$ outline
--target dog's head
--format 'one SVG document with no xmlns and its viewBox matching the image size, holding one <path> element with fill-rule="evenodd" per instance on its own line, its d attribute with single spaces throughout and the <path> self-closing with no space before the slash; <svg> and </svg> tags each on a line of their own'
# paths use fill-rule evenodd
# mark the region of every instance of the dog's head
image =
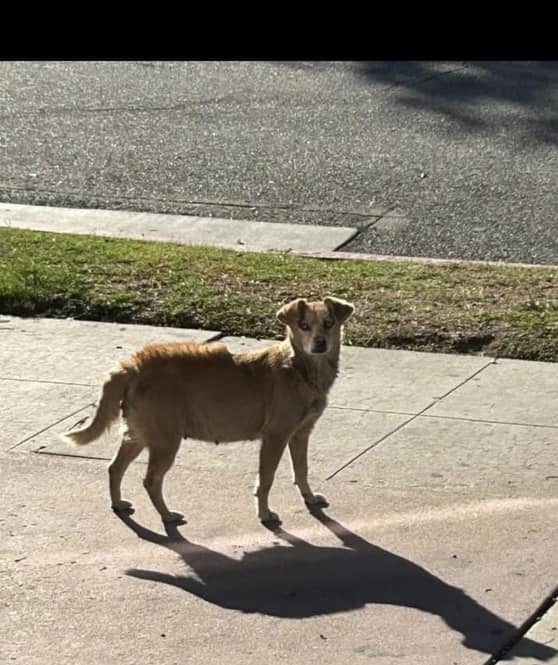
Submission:
<svg viewBox="0 0 558 665">
<path fill-rule="evenodd" d="M 340 342 L 342 324 L 353 314 L 354 306 L 345 300 L 327 296 L 323 301 L 308 302 L 301 297 L 281 307 L 277 313 L 277 318 L 288 326 L 289 336 L 294 347 L 310 355 L 319 355 L 338 350 Z"/>
</svg>

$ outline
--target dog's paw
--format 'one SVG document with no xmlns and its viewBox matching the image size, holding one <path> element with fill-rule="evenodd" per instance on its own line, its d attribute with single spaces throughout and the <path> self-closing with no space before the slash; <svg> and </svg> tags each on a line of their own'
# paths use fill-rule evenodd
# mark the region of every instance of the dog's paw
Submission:
<svg viewBox="0 0 558 665">
<path fill-rule="evenodd" d="M 134 511 L 134 509 L 131 502 L 125 500 L 121 500 L 116 503 L 111 505 L 114 512 L 119 513 L 123 513 L 132 514 Z"/>
<path fill-rule="evenodd" d="M 184 515 L 178 512 L 169 511 L 168 513 L 162 516 L 163 522 L 167 524 L 178 524 L 185 523 Z"/>
<path fill-rule="evenodd" d="M 262 524 L 268 525 L 273 524 L 271 525 L 276 525 L 281 524 L 281 520 L 278 514 L 268 510 L 266 513 L 259 514 L 259 519 Z"/>
<path fill-rule="evenodd" d="M 313 495 L 303 497 L 307 506 L 312 507 L 325 507 L 329 506 L 329 502 L 327 500 L 323 495 L 319 494 L 311 494 Z"/>
</svg>

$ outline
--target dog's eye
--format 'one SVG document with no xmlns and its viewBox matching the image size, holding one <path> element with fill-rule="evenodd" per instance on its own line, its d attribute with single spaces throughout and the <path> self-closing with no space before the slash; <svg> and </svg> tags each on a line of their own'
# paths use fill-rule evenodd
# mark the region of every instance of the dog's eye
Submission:
<svg viewBox="0 0 558 665">
<path fill-rule="evenodd" d="M 300 329 L 307 331 L 310 330 L 310 326 L 307 322 L 303 321 L 299 321 L 299 325 Z"/>
<path fill-rule="evenodd" d="M 325 320 L 323 324 L 323 327 L 326 329 L 333 327 L 334 323 L 332 320 Z"/>
</svg>

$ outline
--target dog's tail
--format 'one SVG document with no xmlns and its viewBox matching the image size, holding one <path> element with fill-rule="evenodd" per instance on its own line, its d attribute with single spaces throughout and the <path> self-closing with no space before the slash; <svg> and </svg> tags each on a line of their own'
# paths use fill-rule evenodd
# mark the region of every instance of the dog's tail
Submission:
<svg viewBox="0 0 558 665">
<path fill-rule="evenodd" d="M 101 394 L 97 409 L 91 422 L 86 426 L 70 431 L 63 435 L 63 439 L 72 443 L 80 445 L 87 444 L 101 436 L 119 416 L 121 403 L 124 399 L 125 393 L 131 378 L 132 373 L 131 369 L 122 366 L 112 372 L 109 377 L 103 385 Z"/>
</svg>

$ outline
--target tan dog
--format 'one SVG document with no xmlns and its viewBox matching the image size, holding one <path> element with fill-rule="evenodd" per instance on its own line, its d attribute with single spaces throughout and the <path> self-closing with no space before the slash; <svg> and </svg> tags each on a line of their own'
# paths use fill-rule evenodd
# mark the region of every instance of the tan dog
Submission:
<svg viewBox="0 0 558 665">
<path fill-rule="evenodd" d="M 279 517 L 268 508 L 268 497 L 279 461 L 288 443 L 295 481 L 307 505 L 326 504 L 325 498 L 313 493 L 308 483 L 307 449 L 310 432 L 326 406 L 327 394 L 337 375 L 342 325 L 352 314 L 354 306 L 343 300 L 326 296 L 321 303 L 298 299 L 282 307 L 277 313 L 278 319 L 286 324 L 288 334 L 283 342 L 255 352 L 231 354 L 223 343 L 160 343 L 146 345 L 112 372 L 104 384 L 96 413 L 88 426 L 70 432 L 64 437 L 75 444 L 86 444 L 99 437 L 122 413 L 126 426 L 121 445 L 109 468 L 111 502 L 115 511 L 129 510 L 132 504 L 121 499 L 121 481 L 128 466 L 146 446 L 150 452 L 144 485 L 155 507 L 165 522 L 181 522 L 184 516 L 168 509 L 162 494 L 163 478 L 172 465 L 183 437 L 215 442 L 261 439 L 258 481 L 255 492 L 259 519 L 263 522 L 279 521 Z"/>
</svg>

